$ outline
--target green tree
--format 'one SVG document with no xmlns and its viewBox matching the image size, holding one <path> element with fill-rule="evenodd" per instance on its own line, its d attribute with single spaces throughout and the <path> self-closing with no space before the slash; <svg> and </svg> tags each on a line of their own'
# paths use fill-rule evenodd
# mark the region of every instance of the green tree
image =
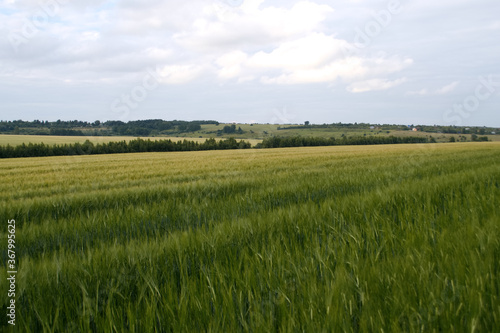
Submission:
<svg viewBox="0 0 500 333">
<path fill-rule="evenodd" d="M 198 131 L 201 130 L 201 125 L 197 123 L 190 123 L 187 128 L 187 131 L 192 132 Z"/>
<path fill-rule="evenodd" d="M 229 125 L 224 126 L 223 131 L 225 134 L 229 134 L 237 132 L 236 131 L 236 125 L 234 124 L 233 123 L 230 127 Z"/>
</svg>

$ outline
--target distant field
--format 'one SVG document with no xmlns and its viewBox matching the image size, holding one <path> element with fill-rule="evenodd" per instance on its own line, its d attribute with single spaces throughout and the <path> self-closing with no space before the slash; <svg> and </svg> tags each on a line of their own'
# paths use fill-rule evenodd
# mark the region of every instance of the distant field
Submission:
<svg viewBox="0 0 500 333">
<path fill-rule="evenodd" d="M 458 142 L 461 136 L 464 136 L 469 142 L 471 139 L 471 134 L 461 134 L 439 133 L 418 132 L 408 131 L 392 131 L 390 135 L 401 136 L 425 136 L 429 137 L 431 136 L 435 138 L 439 142 L 449 142 L 450 137 L 454 137 Z M 500 135 L 479 135 L 477 135 L 481 137 L 483 136 L 487 136 L 490 141 L 500 142 Z"/>
<path fill-rule="evenodd" d="M 224 127 L 225 123 L 218 126 L 214 125 L 203 125 L 201 131 L 196 132 L 179 134 L 179 136 L 158 137 L 141 137 L 144 139 L 156 140 L 169 139 L 173 141 L 186 140 L 202 142 L 211 137 L 218 139 L 233 137 L 239 140 L 242 139 L 249 142 L 254 146 L 262 141 L 263 138 L 274 136 L 290 136 L 329 137 L 339 138 L 343 135 L 348 136 L 388 136 L 392 135 L 397 136 L 414 136 L 433 137 L 439 142 L 448 142 L 450 137 L 454 137 L 458 142 L 461 136 L 457 134 L 446 134 L 406 131 L 357 130 L 347 130 L 323 129 L 319 128 L 311 129 L 302 129 L 278 130 L 278 125 L 254 124 L 255 125 L 243 124 L 237 125 L 245 132 L 242 134 L 225 134 L 217 137 L 216 132 Z M 35 143 L 56 144 L 75 143 L 77 142 L 82 143 L 89 140 L 95 143 L 102 143 L 114 141 L 129 141 L 137 138 L 132 136 L 60 136 L 26 135 L 0 135 L 0 145 L 5 145 L 9 144 L 13 146 L 21 144 Z M 500 135 L 487 135 L 490 141 L 500 141 Z M 469 142 L 471 139 L 471 135 L 463 135 Z"/>
<path fill-rule="evenodd" d="M 261 139 L 272 136 L 293 136 L 297 135 L 306 136 L 312 136 L 329 137 L 334 136 L 339 137 L 343 134 L 348 135 L 362 135 L 366 132 L 360 130 L 340 131 L 333 129 L 323 129 L 319 128 L 303 129 L 293 129 L 287 130 L 279 129 L 290 125 L 260 124 L 236 124 L 236 128 L 241 127 L 244 133 L 242 134 L 230 134 L 236 138 L 246 138 Z M 222 130 L 224 126 L 232 124 L 220 124 L 218 125 L 202 125 L 202 130 L 194 133 L 196 134 L 205 135 L 214 135 L 218 130 Z M 223 135 L 228 137 L 228 134 Z"/>
<path fill-rule="evenodd" d="M 126 136 L 109 136 L 105 137 L 97 136 L 60 136 L 26 135 L 0 135 L 0 145 L 5 145 L 9 144 L 12 146 L 23 144 L 34 143 L 57 144 L 82 143 L 88 140 L 94 143 L 103 143 L 121 141 L 129 141 L 137 138 L 138 137 Z M 209 138 L 208 136 L 203 138 L 195 137 L 142 137 L 142 139 L 148 140 L 164 140 L 169 139 L 173 141 L 178 141 L 186 139 L 186 140 L 198 142 L 205 142 L 205 140 Z M 249 142 L 254 145 L 262 141 L 260 140 L 250 139 Z M 215 138 L 219 140 L 223 138 Z"/>
<path fill-rule="evenodd" d="M 327 138 L 332 137 L 339 138 L 343 135 L 348 136 L 412 136 L 434 137 L 437 142 L 447 142 L 452 135 L 458 142 L 460 134 L 448 134 L 421 132 L 372 129 L 351 129 L 347 128 L 343 129 L 335 128 L 319 128 L 315 127 L 295 129 L 277 129 L 292 126 L 290 125 L 258 124 L 236 124 L 236 128 L 240 127 L 245 132 L 242 134 L 231 134 L 234 138 L 242 139 L 246 138 L 261 139 L 271 136 L 294 136 L 298 135 L 303 136 L 325 137 Z M 202 130 L 194 133 L 195 135 L 215 135 L 216 130 L 221 130 L 224 126 L 229 124 L 221 124 L 217 125 L 202 125 Z M 487 135 L 490 141 L 500 141 L 500 135 Z M 471 134 L 462 135 L 469 141 L 471 141 Z M 189 135 L 187 132 L 185 135 Z M 229 136 L 227 134 L 223 136 Z"/>
<path fill-rule="evenodd" d="M 328 147 L 53 157 L 0 160 L 0 215 L 6 220 L 15 218 L 17 267 L 16 304 L 17 330 L 27 332 L 172 332 L 275 332 L 279 331 L 330 332 L 493 332 L 500 326 L 500 143 L 474 143 Z M 1 276 L 7 276 L 7 227 L 0 234 L 4 242 L 0 250 Z M 8 282 L 0 284 L 2 312 L 7 313 Z"/>
</svg>

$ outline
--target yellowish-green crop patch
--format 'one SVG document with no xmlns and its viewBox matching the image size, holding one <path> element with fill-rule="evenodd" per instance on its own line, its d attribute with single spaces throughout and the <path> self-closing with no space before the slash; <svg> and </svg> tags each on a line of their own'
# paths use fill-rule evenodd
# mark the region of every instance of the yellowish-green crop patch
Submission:
<svg viewBox="0 0 500 333">
<path fill-rule="evenodd" d="M 42 143 L 51 145 L 58 144 L 84 143 L 87 140 L 95 144 L 122 141 L 126 141 L 128 142 L 137 138 L 138 137 L 126 136 L 62 136 L 28 135 L 0 135 L 0 146 L 4 146 L 8 145 L 15 146 L 23 144 L 35 143 Z M 165 140 L 180 141 L 184 140 L 193 141 L 201 143 L 205 142 L 211 136 L 199 137 L 172 137 L 159 136 L 155 137 L 143 137 L 144 140 Z M 247 141 L 254 145 L 262 141 L 262 140 L 249 139 Z M 224 138 L 216 138 L 216 140 L 221 140 Z"/>
</svg>

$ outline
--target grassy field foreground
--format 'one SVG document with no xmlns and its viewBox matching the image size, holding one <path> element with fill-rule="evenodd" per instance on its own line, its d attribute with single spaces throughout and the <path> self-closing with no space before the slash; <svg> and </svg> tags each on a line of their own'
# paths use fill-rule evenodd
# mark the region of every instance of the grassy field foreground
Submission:
<svg viewBox="0 0 500 333">
<path fill-rule="evenodd" d="M 432 331 L 485 332 L 500 327 L 500 143 L 443 144 L 329 147 L 181 153 L 155 153 L 0 160 L 0 209 L 3 220 L 16 219 L 17 288 L 16 293 L 16 329 L 27 332 L 103 332 L 235 331 L 380 332 L 409 332 Z M 6 277 L 6 228 L 2 228 L 1 277 Z M 0 284 L 2 312 L 6 313 L 8 284 Z M 5 314 L 0 324 L 7 325 Z"/>
</svg>

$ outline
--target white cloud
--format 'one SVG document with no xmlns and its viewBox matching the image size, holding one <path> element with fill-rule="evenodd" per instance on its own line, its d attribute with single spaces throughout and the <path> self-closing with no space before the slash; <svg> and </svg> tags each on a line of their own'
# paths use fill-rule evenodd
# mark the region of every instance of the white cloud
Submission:
<svg viewBox="0 0 500 333">
<path fill-rule="evenodd" d="M 338 58 L 342 57 L 340 45 L 343 41 L 334 38 L 320 33 L 314 33 L 302 38 L 283 43 L 271 52 L 258 51 L 250 60 L 250 66 L 260 68 L 282 68 L 290 70 L 301 70 L 315 68 L 322 66 L 333 58 Z"/>
<path fill-rule="evenodd" d="M 171 84 L 184 84 L 189 82 L 195 79 L 201 75 L 204 69 L 203 66 L 191 65 L 174 65 L 163 67 L 160 72 L 160 81 L 164 83 Z"/>
<path fill-rule="evenodd" d="M 269 52 L 260 51 L 254 54 L 247 54 L 241 51 L 227 53 L 219 58 L 215 63 L 219 68 L 219 77 L 227 79 L 241 77 L 258 77 L 263 84 L 298 84 L 331 82 L 340 79 L 349 82 L 353 80 L 361 80 L 400 71 L 414 63 L 411 59 L 403 59 L 399 57 L 385 57 L 381 56 L 374 58 L 362 57 L 360 56 L 345 58 L 341 50 L 348 42 L 323 34 L 313 33 L 305 37 L 283 43 Z"/>
<path fill-rule="evenodd" d="M 173 39 L 180 45 L 193 51 L 211 51 L 230 50 L 243 47 L 250 49 L 283 41 L 305 35 L 320 29 L 322 23 L 333 10 L 330 6 L 317 4 L 310 1 L 299 1 L 289 9 L 269 6 L 262 6 L 263 0 L 246 0 L 241 7 L 233 7 L 216 3 L 205 6 L 200 16 L 195 19 L 190 28 L 175 34 Z"/>
<path fill-rule="evenodd" d="M 436 89 L 436 94 L 439 95 L 443 95 L 453 91 L 459 84 L 459 81 L 455 81 L 451 83 L 437 90 Z"/>
<path fill-rule="evenodd" d="M 429 95 L 430 93 L 428 89 L 425 88 L 417 91 L 413 91 L 407 92 L 407 95 L 419 95 L 423 96 L 425 95 Z"/>
<path fill-rule="evenodd" d="M 196 118 L 202 118 L 210 103 L 214 103 L 212 110 L 231 113 L 230 119 L 237 119 L 234 104 L 251 115 L 263 108 L 271 109 L 299 101 L 303 97 L 305 109 L 323 108 L 324 114 L 316 119 L 325 122 L 330 115 L 332 97 L 338 99 L 343 111 L 361 109 L 358 103 L 376 105 L 376 94 L 366 94 L 366 100 L 345 97 L 346 92 L 381 91 L 402 84 L 407 77 L 408 95 L 437 96 L 451 104 L 460 84 L 473 86 L 477 77 L 493 74 L 498 67 L 498 30 L 500 26 L 497 13 L 500 9 L 500 2 L 481 0 L 474 4 L 468 0 L 432 2 L 402 2 L 403 9 L 366 47 L 357 48 L 352 44 L 356 37 L 356 28 L 364 29 L 367 23 L 378 21 L 371 15 L 387 8 L 388 1 L 244 0 L 232 7 L 229 0 L 140 0 L 111 1 L 107 0 L 66 1 L 39 31 L 15 52 L 8 39 L 10 33 L 22 33 L 26 23 L 48 1 L 30 0 L 5 0 L 0 15 L 0 75 L 0 83 L 6 97 L 0 109 L 12 104 L 23 110 L 24 100 L 37 103 L 39 96 L 56 101 L 68 94 L 68 81 L 75 90 L 75 96 L 83 96 L 78 86 L 92 86 L 98 93 L 85 95 L 89 101 L 105 99 L 101 111 L 109 107 L 109 100 L 120 95 L 119 87 L 139 84 L 149 68 L 160 68 L 161 83 L 180 87 L 157 88 L 178 92 L 174 96 L 158 93 L 147 107 L 163 110 L 166 104 L 175 103 L 176 110 L 198 112 Z M 190 100 L 193 84 L 206 86 L 206 101 Z M 67 109 L 99 109 L 82 102 L 75 106 L 73 99 L 59 108 L 63 118 Z M 425 107 L 433 117 L 441 112 L 435 103 Z M 496 113 L 485 111 L 476 115 L 485 119 L 496 117 Z M 232 92 L 224 97 L 224 105 L 215 107 L 226 88 Z M 435 83 L 438 77 L 454 77 L 440 85 Z M 498 103 L 491 99 L 491 109 L 498 109 Z M 42 86 L 48 92 L 37 95 Z M 446 26 L 442 34 L 434 33 Z M 311 84 L 323 84 L 323 88 Z"/>
<path fill-rule="evenodd" d="M 95 41 L 99 39 L 100 37 L 100 33 L 95 31 L 86 31 L 82 33 L 81 32 L 80 42 L 91 41 Z"/>
<path fill-rule="evenodd" d="M 308 1 L 298 1 L 286 7 L 267 6 L 263 0 L 245 0 L 241 6 L 230 6 L 224 1 L 207 2 L 195 0 L 188 3 L 177 0 L 167 3 L 151 0 L 140 2 L 129 0 L 95 10 L 86 10 L 78 18 L 73 8 L 82 8 L 75 4 L 62 8 L 65 12 L 65 23 L 57 22 L 50 24 L 44 34 L 52 43 L 44 42 L 43 57 L 32 50 L 24 55 L 50 66 L 36 69 L 41 73 L 46 70 L 49 77 L 65 80 L 70 76 L 73 82 L 77 82 L 80 75 L 86 82 L 93 74 L 98 80 L 105 72 L 108 80 L 114 75 L 119 82 L 126 73 L 134 73 L 138 76 L 150 66 L 164 68 L 165 75 L 162 82 L 170 84 L 184 84 L 205 77 L 244 82 L 255 80 L 265 84 L 297 84 L 330 82 L 340 79 L 349 82 L 377 77 L 400 71 L 411 64 L 411 60 L 388 56 L 370 57 L 360 54 L 347 57 L 342 50 L 353 46 L 334 35 L 325 33 L 323 23 L 334 10 L 330 6 Z M 30 71 L 31 64 L 25 62 L 19 73 Z M 102 5 L 103 1 L 95 0 L 93 6 Z M 71 75 L 66 74 L 64 68 L 70 70 Z M 59 73 L 50 68 L 60 68 Z M 57 35 L 59 39 L 50 39 Z M 73 19 L 75 24 L 68 24 Z"/>
<path fill-rule="evenodd" d="M 455 81 L 438 89 L 432 90 L 430 90 L 426 88 L 416 91 L 411 91 L 407 92 L 407 95 L 418 95 L 422 96 L 431 95 L 445 95 L 455 90 L 455 89 L 460 83 L 459 81 Z"/>
<path fill-rule="evenodd" d="M 347 87 L 348 92 L 357 93 L 373 91 L 386 90 L 394 87 L 406 82 L 406 78 L 402 78 L 391 81 L 384 79 L 374 79 L 358 82 L 353 83 Z"/>
<path fill-rule="evenodd" d="M 241 51 L 232 51 L 220 57 L 216 61 L 216 63 L 220 68 L 218 72 L 218 76 L 223 79 L 230 79 L 235 78 L 241 75 L 243 68 L 244 63 L 248 60 L 248 55 Z"/>
</svg>

